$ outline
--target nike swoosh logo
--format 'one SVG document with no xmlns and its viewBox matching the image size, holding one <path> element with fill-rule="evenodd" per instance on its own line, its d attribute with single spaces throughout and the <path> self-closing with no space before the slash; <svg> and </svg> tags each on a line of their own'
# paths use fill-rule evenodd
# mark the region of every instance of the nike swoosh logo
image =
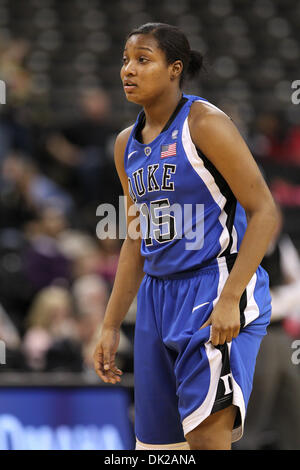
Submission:
<svg viewBox="0 0 300 470">
<path fill-rule="evenodd" d="M 193 308 L 192 313 L 196 310 L 205 305 L 209 304 L 211 302 L 207 302 L 203 303 Z"/>
<path fill-rule="evenodd" d="M 131 152 L 128 156 L 128 160 L 134 153 L 137 153 L 137 151 L 135 151 Z"/>
</svg>

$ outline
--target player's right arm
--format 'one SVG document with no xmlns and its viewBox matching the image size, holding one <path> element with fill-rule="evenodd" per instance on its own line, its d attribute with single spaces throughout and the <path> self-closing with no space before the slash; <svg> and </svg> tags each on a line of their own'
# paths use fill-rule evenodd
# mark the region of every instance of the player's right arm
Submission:
<svg viewBox="0 0 300 470">
<path fill-rule="evenodd" d="M 127 143 L 132 127 L 130 127 L 121 132 L 116 139 L 114 156 L 116 169 L 122 185 L 124 195 L 127 202 L 126 223 L 127 221 L 127 236 L 123 243 L 120 253 L 119 262 L 111 295 L 108 302 L 101 330 L 101 335 L 93 356 L 95 370 L 99 377 L 105 382 L 115 383 L 120 381 L 120 375 L 123 373 L 115 366 L 115 357 L 119 343 L 121 324 L 129 309 L 137 293 L 142 280 L 144 276 L 143 266 L 144 260 L 140 253 L 141 237 L 134 239 L 128 234 L 128 228 L 136 217 L 130 211 L 130 207 L 134 204 L 129 195 L 128 184 L 128 179 L 124 167 L 124 155 Z"/>
</svg>

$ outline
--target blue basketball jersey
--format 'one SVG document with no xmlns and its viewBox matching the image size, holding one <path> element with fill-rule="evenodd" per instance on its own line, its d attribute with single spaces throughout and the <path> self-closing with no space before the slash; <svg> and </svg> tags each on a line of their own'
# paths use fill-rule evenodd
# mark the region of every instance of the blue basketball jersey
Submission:
<svg viewBox="0 0 300 470">
<path fill-rule="evenodd" d="M 247 225 L 245 211 L 236 199 L 226 181 L 217 169 L 192 141 L 189 130 L 188 119 L 191 104 L 196 101 L 202 101 L 217 109 L 214 105 L 201 97 L 183 94 L 182 98 L 171 118 L 161 133 L 150 144 L 142 144 L 139 140 L 139 134 L 145 118 L 144 111 L 140 112 L 130 135 L 124 157 L 124 164 L 128 179 L 130 196 L 139 208 L 142 235 L 141 254 L 145 258 L 144 269 L 145 273 L 157 277 L 197 269 L 206 265 L 217 264 L 218 258 L 237 253 Z"/>
</svg>

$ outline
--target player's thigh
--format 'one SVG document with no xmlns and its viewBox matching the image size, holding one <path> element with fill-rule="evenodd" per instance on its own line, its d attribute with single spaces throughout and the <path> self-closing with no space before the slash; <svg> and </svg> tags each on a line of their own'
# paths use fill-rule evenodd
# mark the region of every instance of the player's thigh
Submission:
<svg viewBox="0 0 300 470">
<path fill-rule="evenodd" d="M 231 450 L 232 432 L 237 412 L 237 408 L 235 405 L 231 405 L 226 408 L 212 414 L 202 422 L 194 429 L 188 433 L 185 436 L 191 450 Z"/>
</svg>

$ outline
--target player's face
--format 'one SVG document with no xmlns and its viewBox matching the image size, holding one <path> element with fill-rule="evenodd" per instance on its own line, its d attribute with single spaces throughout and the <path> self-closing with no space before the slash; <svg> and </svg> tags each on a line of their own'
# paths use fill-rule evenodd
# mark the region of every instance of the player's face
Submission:
<svg viewBox="0 0 300 470">
<path fill-rule="evenodd" d="M 165 54 L 158 46 L 156 39 L 150 35 L 139 34 L 131 36 L 127 42 L 123 54 L 123 64 L 120 74 L 126 96 L 129 101 L 139 104 L 144 105 L 151 102 L 156 98 L 162 95 L 170 85 L 171 66 L 167 64 Z"/>
</svg>

